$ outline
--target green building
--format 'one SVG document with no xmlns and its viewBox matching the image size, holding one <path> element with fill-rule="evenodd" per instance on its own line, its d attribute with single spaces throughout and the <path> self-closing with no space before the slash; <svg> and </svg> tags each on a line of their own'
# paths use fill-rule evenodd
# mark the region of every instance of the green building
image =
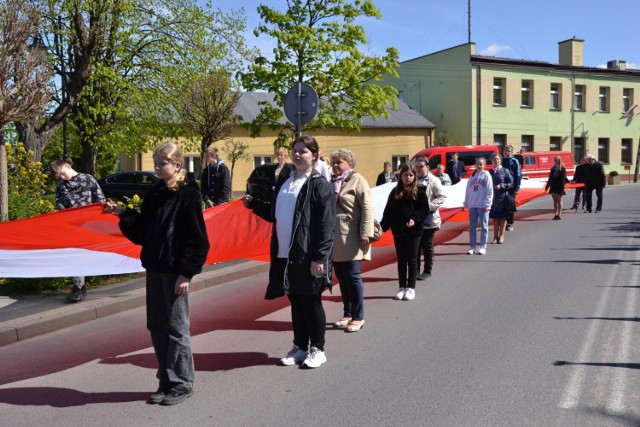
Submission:
<svg viewBox="0 0 640 427">
<path fill-rule="evenodd" d="M 516 151 L 571 151 L 577 161 L 586 154 L 592 154 L 604 164 L 607 172 L 615 170 L 622 174 L 632 172 L 636 161 L 634 143 L 640 139 L 640 109 L 635 104 L 640 101 L 640 70 L 627 70 L 625 60 L 608 61 L 607 68 L 583 67 L 583 40 L 573 38 L 559 43 L 559 64 L 476 55 L 476 47 L 473 42 L 402 62 L 398 70 L 399 78 L 384 81 L 398 88 L 400 98 L 435 124 L 440 132 L 446 132 L 457 145 L 513 145 Z"/>
</svg>

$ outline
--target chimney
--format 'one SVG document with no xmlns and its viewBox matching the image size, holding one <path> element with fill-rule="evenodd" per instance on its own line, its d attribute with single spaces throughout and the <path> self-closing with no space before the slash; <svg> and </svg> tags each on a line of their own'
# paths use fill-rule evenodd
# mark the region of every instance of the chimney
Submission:
<svg viewBox="0 0 640 427">
<path fill-rule="evenodd" d="M 622 60 L 613 60 L 607 62 L 607 69 L 625 71 L 626 69 L 626 61 Z"/>
<path fill-rule="evenodd" d="M 573 38 L 558 43 L 559 47 L 559 64 L 579 67 L 583 67 L 583 48 L 584 40 L 579 39 Z"/>
</svg>

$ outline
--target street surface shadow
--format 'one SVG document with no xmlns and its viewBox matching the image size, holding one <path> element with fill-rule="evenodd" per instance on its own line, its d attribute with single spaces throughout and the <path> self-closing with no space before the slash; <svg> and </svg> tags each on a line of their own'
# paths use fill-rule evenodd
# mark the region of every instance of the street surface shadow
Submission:
<svg viewBox="0 0 640 427">
<path fill-rule="evenodd" d="M 194 353 L 194 362 L 197 372 L 204 371 L 227 371 L 255 366 L 270 366 L 278 364 L 279 358 L 270 358 L 266 353 L 258 352 L 230 352 L 228 353 Z M 146 353 L 119 357 L 115 357 L 101 360 L 100 364 L 117 365 L 132 365 L 149 369 L 157 369 L 157 363 L 155 355 L 151 353 Z"/>
<path fill-rule="evenodd" d="M 633 369 L 640 369 L 640 363 L 610 363 L 588 362 L 575 362 L 563 361 L 562 360 L 553 362 L 553 366 L 583 366 L 606 367 L 618 368 Z"/>
<path fill-rule="evenodd" d="M 12 405 L 37 406 L 49 406 L 59 408 L 82 406 L 90 404 L 113 403 L 122 403 L 140 401 L 144 402 L 149 397 L 149 393 L 133 392 L 83 392 L 76 390 L 66 388 L 50 387 L 25 387 L 23 388 L 10 388 L 0 389 L 0 402 Z"/>
<path fill-rule="evenodd" d="M 605 408 L 595 407 L 589 408 L 579 408 L 579 410 L 586 413 L 603 419 L 609 421 L 614 421 L 618 425 L 632 427 L 640 427 L 640 418 L 637 417 L 630 414 L 616 414 L 612 413 Z"/>
<path fill-rule="evenodd" d="M 553 317 L 553 319 L 558 320 L 602 320 L 623 321 L 627 321 L 640 322 L 640 318 L 638 317 L 628 318 L 618 317 L 620 318 L 612 317 Z"/>
</svg>

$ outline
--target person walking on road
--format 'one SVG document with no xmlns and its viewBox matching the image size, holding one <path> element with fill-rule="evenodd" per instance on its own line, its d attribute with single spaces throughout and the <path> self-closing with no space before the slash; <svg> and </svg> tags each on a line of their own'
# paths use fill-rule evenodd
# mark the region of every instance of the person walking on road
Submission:
<svg viewBox="0 0 640 427">
<path fill-rule="evenodd" d="M 445 201 L 446 197 L 439 178 L 430 173 L 428 165 L 428 159 L 422 156 L 419 156 L 414 159 L 414 167 L 417 174 L 417 182 L 425 187 L 425 192 L 427 196 L 429 207 L 429 211 L 423 224 L 423 232 L 418 249 L 417 264 L 418 275 L 417 280 L 425 280 L 431 277 L 434 260 L 434 237 L 436 232 L 440 229 L 441 223 L 439 209 Z M 420 255 L 421 251 L 424 257 L 424 269 L 420 274 Z"/>
<path fill-rule="evenodd" d="M 157 377 L 159 381 L 158 390 L 149 397 L 147 404 L 177 405 L 193 395 L 195 372 L 189 329 L 190 324 L 189 315 L 188 293 L 192 277 L 201 271 L 210 247 L 202 211 L 202 199 L 197 183 L 187 177 L 183 154 L 175 143 L 167 142 L 157 147 L 153 153 L 154 169 L 160 180 L 144 198 L 140 212 L 110 202 L 105 206 L 109 212 L 119 215 L 119 226 L 124 236 L 134 243 L 142 246 L 140 259 L 146 271 L 146 299 L 147 323 L 158 364 Z"/>
<path fill-rule="evenodd" d="M 585 210 L 586 203 L 586 199 L 584 186 L 580 186 L 575 189 L 574 201 L 571 209 L 577 212 L 578 208 Z M 585 180 L 585 173 L 587 166 L 587 158 L 583 157 L 580 161 L 580 163 L 575 169 L 574 177 L 572 182 L 577 183 L 584 184 Z"/>
<path fill-rule="evenodd" d="M 56 160 L 51 163 L 51 169 L 57 179 L 56 188 L 56 205 L 59 210 L 87 205 L 105 201 L 105 196 L 98 183 L 93 176 L 75 171 L 69 163 L 63 160 Z M 73 285 L 70 293 L 66 296 L 66 300 L 70 302 L 78 302 L 83 300 L 86 295 L 85 276 L 78 276 L 73 278 Z"/>
<path fill-rule="evenodd" d="M 369 239 L 373 236 L 374 231 L 373 218 L 373 198 L 371 190 L 365 178 L 354 170 L 355 162 L 355 156 L 352 151 L 345 149 L 338 149 L 331 154 L 331 160 L 333 175 L 331 181 L 333 185 L 337 200 L 337 214 L 334 237 L 333 266 L 340 285 L 343 307 L 343 316 L 333 325 L 338 328 L 345 328 L 346 332 L 357 332 L 364 326 L 364 289 L 361 274 L 361 262 L 371 260 L 371 247 Z"/>
<path fill-rule="evenodd" d="M 201 174 L 201 193 L 206 206 L 208 208 L 229 202 L 231 193 L 231 183 L 229 170 L 223 160 L 219 158 L 219 150 L 215 147 L 209 146 L 205 151 L 207 163 Z"/>
<path fill-rule="evenodd" d="M 492 165 L 492 169 L 490 173 L 493 185 L 493 198 L 489 217 L 493 219 L 494 237 L 493 243 L 501 244 L 504 243 L 504 236 L 507 224 L 507 219 L 510 213 L 505 204 L 507 198 L 511 197 L 511 189 L 514 187 L 513 178 L 510 171 L 502 166 L 501 157 L 497 152 L 491 157 Z M 515 198 L 513 204 L 515 207 Z"/>
<path fill-rule="evenodd" d="M 286 366 L 302 363 L 305 368 L 317 368 L 327 361 L 325 350 L 325 339 L 326 317 L 321 298 L 323 291 L 332 285 L 332 260 L 334 227 L 336 219 L 336 199 L 333 187 L 314 167 L 314 163 L 319 161 L 319 148 L 316 139 L 310 136 L 300 136 L 295 139 L 292 151 L 292 159 L 295 169 L 287 175 L 281 173 L 276 184 L 273 203 L 260 200 L 249 195 L 244 195 L 243 204 L 262 218 L 272 223 L 271 258 L 269 281 L 265 298 L 272 299 L 287 295 L 291 304 L 291 312 L 294 337 L 292 349 L 279 361 Z"/>
<path fill-rule="evenodd" d="M 468 180 L 463 205 L 463 209 L 468 209 L 469 213 L 469 221 L 470 227 L 469 231 L 470 239 L 469 249 L 466 253 L 470 255 L 476 254 L 485 255 L 487 246 L 489 213 L 493 199 L 493 190 L 492 179 L 489 173 L 485 170 L 486 166 L 486 158 L 477 158 L 475 163 L 476 169 L 472 175 Z M 477 228 L 479 222 L 481 229 L 481 237 L 479 247 L 477 245 Z"/>
<path fill-rule="evenodd" d="M 566 170 L 560 156 L 554 156 L 554 165 L 551 169 L 547 182 L 545 186 L 545 191 L 549 191 L 553 199 L 554 211 L 554 215 L 553 220 L 561 220 L 563 207 L 563 197 L 565 193 L 564 189 L 565 185 L 568 181 L 566 175 Z"/>
<path fill-rule="evenodd" d="M 513 186 L 510 193 L 515 201 L 520 188 L 522 176 L 520 162 L 513 155 L 514 149 L 512 145 L 506 145 L 503 151 L 502 167 L 503 167 L 510 171 L 513 178 Z M 514 231 L 514 218 L 515 212 L 509 212 L 506 221 L 506 231 Z"/>
<path fill-rule="evenodd" d="M 399 171 L 400 178 L 396 186 L 389 195 L 380 224 L 383 231 L 392 230 L 397 258 L 397 264 L 399 280 L 399 289 L 393 299 L 410 301 L 415 299 L 415 287 L 418 273 L 417 260 L 418 250 L 423 230 L 423 223 L 429 211 L 429 204 L 424 186 L 418 184 L 415 170 L 408 164 L 404 164 Z"/>
<path fill-rule="evenodd" d="M 591 154 L 587 154 L 587 164 L 585 170 L 585 189 L 584 187 L 586 202 L 586 212 L 592 213 L 592 201 L 593 191 L 595 190 L 597 200 L 595 213 L 601 213 L 603 201 L 603 190 L 606 185 L 606 180 L 603 165 L 595 159 L 595 157 Z"/>
</svg>

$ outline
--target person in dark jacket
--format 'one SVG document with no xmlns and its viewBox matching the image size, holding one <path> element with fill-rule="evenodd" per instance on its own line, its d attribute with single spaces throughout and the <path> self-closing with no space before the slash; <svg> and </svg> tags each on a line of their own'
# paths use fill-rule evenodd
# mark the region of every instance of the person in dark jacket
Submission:
<svg viewBox="0 0 640 427">
<path fill-rule="evenodd" d="M 195 181 L 187 179 L 183 156 L 176 143 L 168 142 L 157 147 L 153 153 L 155 171 L 160 180 L 144 198 L 140 212 L 109 202 L 105 207 L 106 211 L 120 215 L 119 227 L 124 236 L 134 243 L 142 246 L 140 260 L 146 271 L 147 324 L 159 366 L 157 373 L 160 388 L 146 401 L 151 404 L 175 405 L 192 396 L 195 372 L 190 340 L 188 294 L 191 278 L 201 271 L 210 247 L 202 211 L 202 201 L 198 186 Z"/>
<path fill-rule="evenodd" d="M 380 222 L 383 231 L 392 230 L 397 257 L 399 284 L 399 289 L 394 298 L 398 300 L 415 300 L 415 287 L 418 274 L 418 250 L 423 232 L 423 224 L 430 211 L 425 187 L 417 183 L 416 172 L 409 163 L 400 167 L 398 185 L 391 191 Z"/>
<path fill-rule="evenodd" d="M 545 186 L 545 191 L 549 190 L 553 200 L 554 208 L 554 216 L 553 220 L 561 220 L 563 206 L 563 202 L 562 198 L 565 194 L 564 188 L 567 181 L 566 174 L 566 170 L 560 156 L 554 156 L 554 165 L 551 169 L 547 182 Z"/>
<path fill-rule="evenodd" d="M 493 170 L 489 171 L 492 179 L 493 191 L 493 198 L 489 217 L 493 219 L 494 237 L 493 243 L 501 244 L 504 243 L 504 236 L 510 211 L 506 209 L 505 204 L 507 197 L 511 197 L 511 191 L 514 185 L 514 180 L 509 169 L 502 166 L 502 159 L 500 155 L 496 153 L 491 158 Z"/>
<path fill-rule="evenodd" d="M 602 210 L 603 196 L 603 190 L 606 184 L 606 179 L 603 166 L 601 163 L 596 160 L 592 154 L 587 154 L 587 164 L 585 170 L 585 187 L 584 187 L 586 203 L 586 212 L 592 212 L 592 200 L 593 192 L 595 189 L 597 200 L 596 208 L 595 212 L 598 213 Z"/>
<path fill-rule="evenodd" d="M 522 176 L 520 162 L 513 155 L 514 148 L 511 144 L 504 147 L 503 153 L 502 166 L 510 171 L 513 178 L 513 186 L 510 192 L 514 199 L 515 200 L 520 189 Z M 506 231 L 513 231 L 514 227 L 514 212 L 511 212 L 507 217 Z"/>
<path fill-rule="evenodd" d="M 242 203 L 262 218 L 273 223 L 271 243 L 271 264 L 269 274 L 269 282 L 265 298 L 272 299 L 287 295 L 290 301 L 294 337 L 292 350 L 279 361 L 286 366 L 302 363 L 302 367 L 317 368 L 326 362 L 325 345 L 326 316 L 321 298 L 322 292 L 331 286 L 334 227 L 336 219 L 336 198 L 333 187 L 313 166 L 319 159 L 319 149 L 316 139 L 310 136 L 300 136 L 295 139 L 292 151 L 292 161 L 296 169 L 289 173 L 281 172 L 276 184 L 273 204 L 245 195 Z"/>
<path fill-rule="evenodd" d="M 583 157 L 580 162 L 580 163 L 575 169 L 574 177 L 572 183 L 580 183 L 584 184 L 586 164 L 587 164 L 587 158 Z M 572 210 L 577 211 L 582 197 L 581 207 L 584 211 L 586 203 L 586 198 L 584 194 L 584 187 L 578 187 L 575 189 L 574 202 L 571 208 Z"/>
<path fill-rule="evenodd" d="M 379 186 L 389 182 L 397 182 L 397 178 L 395 174 L 392 170 L 391 161 L 385 161 L 383 166 L 383 170 L 378 176 L 376 182 L 376 186 Z"/>
<path fill-rule="evenodd" d="M 201 177 L 201 188 L 202 196 L 207 208 L 226 203 L 230 200 L 231 188 L 230 172 L 223 160 L 219 158 L 219 150 L 215 147 L 210 146 L 206 150 L 207 165 L 202 172 Z"/>
<path fill-rule="evenodd" d="M 451 155 L 446 168 L 448 174 L 451 180 L 452 185 L 457 184 L 460 180 L 464 178 L 466 174 L 466 170 L 464 162 L 460 161 L 457 152 L 451 153 Z"/>
</svg>

